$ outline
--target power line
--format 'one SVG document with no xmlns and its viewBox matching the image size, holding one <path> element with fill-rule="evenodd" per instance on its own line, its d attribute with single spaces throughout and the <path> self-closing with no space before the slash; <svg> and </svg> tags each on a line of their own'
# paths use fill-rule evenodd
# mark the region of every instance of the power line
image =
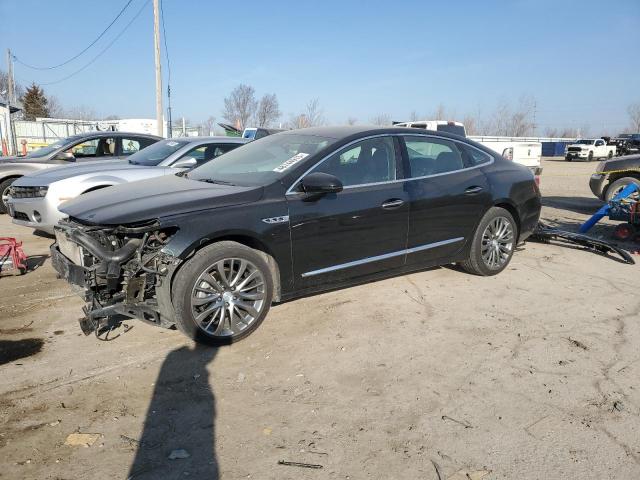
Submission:
<svg viewBox="0 0 640 480">
<path fill-rule="evenodd" d="M 99 41 L 104 35 L 114 24 L 120 17 L 129 6 L 133 0 L 128 0 L 127 2 L 110 24 L 104 29 L 96 39 L 85 48 L 77 54 L 66 61 L 62 63 L 52 66 L 48 66 L 44 67 L 40 66 L 34 66 L 21 61 L 21 60 L 14 55 L 13 58 L 14 60 L 22 65 L 32 69 L 39 70 L 48 70 L 58 68 L 62 66 L 66 65 L 79 57 L 83 54 Z"/>
<path fill-rule="evenodd" d="M 172 83 L 171 82 L 171 68 L 170 64 L 169 53 L 167 45 L 167 39 L 165 25 L 163 7 L 163 0 L 160 0 L 160 5 L 161 21 L 163 34 L 163 38 L 165 49 L 165 53 L 167 62 L 168 84 Z"/>
<path fill-rule="evenodd" d="M 163 0 L 160 0 L 160 14 L 162 26 L 164 46 L 165 46 L 165 54 L 167 62 L 167 72 L 168 76 L 167 81 L 167 111 L 168 115 L 167 134 L 170 139 L 172 136 L 172 118 L 171 95 L 171 68 L 168 48 L 167 44 L 167 40 L 164 17 L 163 4 Z"/>
<path fill-rule="evenodd" d="M 45 86 L 60 83 L 70 78 L 83 71 L 95 62 L 121 37 L 142 12 L 151 0 L 146 0 L 145 2 L 135 15 L 129 22 L 111 42 L 102 50 L 90 61 L 82 67 L 69 75 L 58 80 L 52 81 L 53 82 L 40 83 L 41 86 Z"/>
</svg>

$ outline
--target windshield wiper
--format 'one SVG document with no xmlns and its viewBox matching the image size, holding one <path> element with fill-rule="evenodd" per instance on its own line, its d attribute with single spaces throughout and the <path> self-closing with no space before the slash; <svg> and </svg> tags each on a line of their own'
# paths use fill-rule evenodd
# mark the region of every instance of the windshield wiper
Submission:
<svg viewBox="0 0 640 480">
<path fill-rule="evenodd" d="M 198 181 L 200 181 L 213 184 L 218 184 L 231 186 L 235 186 L 235 184 L 231 182 L 221 180 L 213 179 L 205 178 L 207 179 L 198 179 Z"/>
</svg>

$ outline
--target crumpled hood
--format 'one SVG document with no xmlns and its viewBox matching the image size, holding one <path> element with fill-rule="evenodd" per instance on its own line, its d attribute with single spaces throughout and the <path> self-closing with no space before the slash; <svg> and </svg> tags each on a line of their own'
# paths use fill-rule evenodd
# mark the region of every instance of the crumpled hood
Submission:
<svg viewBox="0 0 640 480">
<path fill-rule="evenodd" d="M 124 170 L 134 168 L 142 168 L 139 166 L 129 164 L 127 160 L 111 161 L 107 161 L 99 160 L 100 161 L 84 162 L 80 164 L 64 165 L 39 171 L 28 175 L 17 180 L 13 185 L 20 186 L 47 186 L 54 182 L 76 176 L 100 172 L 112 172 L 118 170 Z"/>
<path fill-rule="evenodd" d="M 212 184 L 173 175 L 124 184 L 88 193 L 62 204 L 59 210 L 65 214 L 75 218 L 84 223 L 100 225 L 116 225 L 142 222 L 152 219 L 209 209 L 255 202 L 261 198 L 263 187 L 247 187 Z"/>
</svg>

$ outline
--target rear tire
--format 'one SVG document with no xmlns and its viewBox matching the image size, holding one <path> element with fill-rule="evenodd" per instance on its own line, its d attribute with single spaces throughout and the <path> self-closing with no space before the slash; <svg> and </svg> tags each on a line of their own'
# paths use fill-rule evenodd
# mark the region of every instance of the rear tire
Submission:
<svg viewBox="0 0 640 480">
<path fill-rule="evenodd" d="M 4 200 L 4 198 L 8 193 L 9 188 L 16 179 L 17 178 L 11 178 L 0 182 L 0 214 L 5 214 L 8 212 L 8 208 Z"/>
<path fill-rule="evenodd" d="M 505 269 L 511 260 L 516 245 L 517 233 L 517 226 L 513 217 L 507 210 L 500 207 L 492 207 L 484 216 L 475 231 L 471 246 L 469 259 L 461 263 L 462 268 L 472 274 L 483 276 L 490 276 L 498 274 Z"/>
<path fill-rule="evenodd" d="M 269 311 L 273 295 L 273 282 L 270 269 L 262 253 L 239 243 L 230 241 L 221 241 L 205 247 L 199 251 L 181 267 L 174 280 L 172 298 L 178 330 L 197 342 L 215 346 L 231 344 L 246 337 L 259 327 Z"/>
</svg>

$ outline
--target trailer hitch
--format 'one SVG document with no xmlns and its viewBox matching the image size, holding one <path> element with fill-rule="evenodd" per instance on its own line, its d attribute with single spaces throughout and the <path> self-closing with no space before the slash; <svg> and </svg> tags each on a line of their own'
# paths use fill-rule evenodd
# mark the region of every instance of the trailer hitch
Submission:
<svg viewBox="0 0 640 480">
<path fill-rule="evenodd" d="M 621 262 L 632 265 L 636 262 L 628 252 L 618 247 L 614 244 L 603 240 L 593 238 L 583 234 L 561 230 L 557 228 L 549 226 L 540 221 L 534 232 L 529 238 L 529 240 L 550 244 L 553 240 L 563 244 L 572 244 L 581 246 L 590 251 L 601 255 L 608 256 L 613 254 L 621 257 Z"/>
</svg>

